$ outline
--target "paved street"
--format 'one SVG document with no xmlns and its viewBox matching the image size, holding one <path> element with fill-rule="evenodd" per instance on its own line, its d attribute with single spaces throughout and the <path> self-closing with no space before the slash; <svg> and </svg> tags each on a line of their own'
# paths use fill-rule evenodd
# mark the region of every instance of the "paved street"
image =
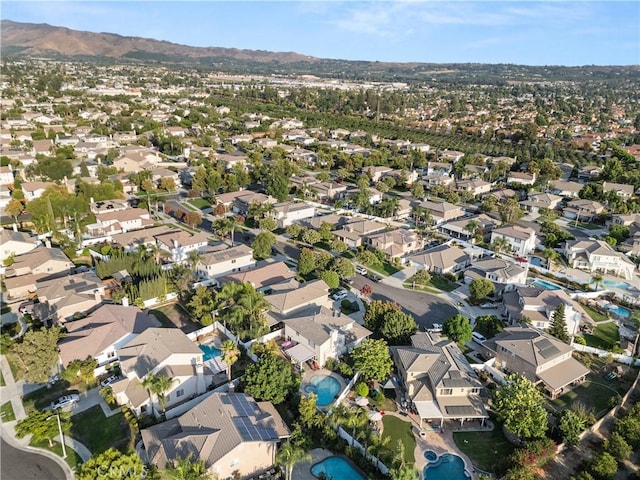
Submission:
<svg viewBox="0 0 640 480">
<path fill-rule="evenodd" d="M 424 292 L 412 291 L 402 288 L 397 288 L 381 282 L 376 283 L 360 275 L 356 275 L 354 279 L 353 288 L 359 290 L 366 284 L 370 285 L 373 290 L 372 299 L 376 300 L 393 301 L 399 304 L 405 312 L 413 315 L 421 330 L 432 327 L 433 323 L 443 323 L 445 320 L 458 313 L 458 310 L 449 302 L 445 299 L 438 296 Z"/>
<path fill-rule="evenodd" d="M 46 456 L 33 452 L 20 450 L 10 445 L 3 439 L 1 443 L 0 470 L 0 475 L 3 480 L 23 480 L 27 479 L 40 480 L 65 480 L 69 478 L 57 462 Z"/>
</svg>

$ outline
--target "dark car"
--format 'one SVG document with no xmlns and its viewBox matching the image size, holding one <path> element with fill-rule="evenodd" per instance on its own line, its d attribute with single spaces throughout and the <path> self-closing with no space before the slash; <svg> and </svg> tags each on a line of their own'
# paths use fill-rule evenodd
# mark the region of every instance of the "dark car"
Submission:
<svg viewBox="0 0 640 480">
<path fill-rule="evenodd" d="M 381 277 L 376 274 L 370 273 L 368 276 L 368 278 L 374 282 L 379 282 L 381 279 Z"/>
</svg>

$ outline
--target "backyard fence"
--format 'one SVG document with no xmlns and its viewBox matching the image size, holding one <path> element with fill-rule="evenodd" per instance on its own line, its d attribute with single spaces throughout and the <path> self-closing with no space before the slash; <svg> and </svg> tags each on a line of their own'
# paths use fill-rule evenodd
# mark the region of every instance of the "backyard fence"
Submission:
<svg viewBox="0 0 640 480">
<path fill-rule="evenodd" d="M 362 444 L 361 444 L 340 426 L 339 426 L 337 431 L 339 436 L 345 440 L 346 440 L 349 445 L 356 449 L 369 461 L 384 475 L 388 475 L 390 469 L 375 456 L 369 453 Z"/>
<path fill-rule="evenodd" d="M 610 357 L 614 360 L 625 365 L 640 366 L 640 359 L 636 359 L 628 355 L 620 354 L 616 354 L 609 351 L 575 343 L 572 346 L 575 350 L 596 355 L 599 357 Z"/>
<path fill-rule="evenodd" d="M 355 385 L 359 377 L 359 372 L 356 372 L 353 377 L 347 385 L 336 399 L 333 404 L 335 406 L 339 405 L 342 400 L 347 396 L 350 391 Z"/>
</svg>

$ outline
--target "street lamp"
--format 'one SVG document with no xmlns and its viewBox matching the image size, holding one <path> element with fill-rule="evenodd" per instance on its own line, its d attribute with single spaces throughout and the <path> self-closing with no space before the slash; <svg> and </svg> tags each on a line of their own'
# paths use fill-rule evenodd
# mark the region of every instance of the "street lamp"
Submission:
<svg viewBox="0 0 640 480">
<path fill-rule="evenodd" d="M 50 416 L 46 419 L 47 421 L 51 419 L 54 415 L 57 419 L 57 421 L 59 432 L 61 439 L 63 458 L 67 458 L 66 450 L 63 433 L 61 426 L 61 424 L 60 417 L 58 413 L 55 414 L 51 416 Z"/>
</svg>

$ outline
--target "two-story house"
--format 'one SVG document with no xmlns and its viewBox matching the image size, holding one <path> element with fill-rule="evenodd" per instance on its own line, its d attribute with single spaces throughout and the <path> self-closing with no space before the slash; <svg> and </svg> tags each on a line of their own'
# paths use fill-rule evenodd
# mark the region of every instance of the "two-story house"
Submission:
<svg viewBox="0 0 640 480">
<path fill-rule="evenodd" d="M 417 233 L 403 228 L 371 234 L 367 238 L 367 244 L 371 249 L 383 251 L 387 259 L 401 258 L 413 252 L 420 250 L 424 245 L 424 241 L 419 237 Z"/>
<path fill-rule="evenodd" d="M 302 202 L 288 201 L 274 204 L 271 215 L 276 221 L 278 225 L 278 228 L 285 228 L 304 219 L 313 217 L 315 214 L 315 206 Z"/>
<path fill-rule="evenodd" d="M 110 236 L 116 234 L 129 232 L 129 231 L 142 229 L 148 227 L 153 226 L 153 222 L 148 211 L 140 208 L 129 208 L 124 210 L 108 211 L 104 213 L 96 214 L 96 223 L 87 226 L 88 234 L 93 237 L 106 236 Z"/>
<path fill-rule="evenodd" d="M 527 227 L 516 226 L 507 226 L 495 229 L 491 233 L 491 243 L 493 243 L 499 238 L 505 239 L 508 243 L 512 252 L 521 256 L 525 256 L 534 251 L 537 242 L 537 238 L 534 230 Z"/>
<path fill-rule="evenodd" d="M 367 236 L 385 229 L 385 225 L 381 223 L 368 220 L 356 219 L 353 221 L 343 225 L 341 229 L 333 232 L 336 237 L 346 243 L 349 247 L 353 249 L 357 248 L 363 244 L 363 239 Z"/>
<path fill-rule="evenodd" d="M 469 251 L 459 246 L 455 246 L 447 244 L 443 244 L 434 247 L 422 252 L 407 257 L 407 263 L 411 266 L 419 270 L 423 269 L 438 274 L 446 274 L 448 273 L 455 274 L 467 268 L 471 263 L 474 257 Z"/>
<path fill-rule="evenodd" d="M 477 278 L 485 278 L 492 281 L 496 286 L 496 292 L 499 294 L 512 289 L 517 285 L 525 285 L 528 273 L 528 263 L 521 264 L 499 258 L 484 258 L 475 261 L 464 273 L 464 277 L 465 283 L 470 283 Z"/>
<path fill-rule="evenodd" d="M 597 201 L 585 199 L 578 199 L 570 201 L 563 209 L 562 212 L 563 217 L 571 219 L 576 219 L 576 221 L 589 222 L 593 221 L 598 215 L 605 211 L 605 207 Z"/>
<path fill-rule="evenodd" d="M 182 230 L 175 230 L 170 232 L 160 234 L 155 236 L 158 246 L 162 249 L 168 252 L 171 262 L 184 262 L 188 257 L 189 252 L 197 250 L 201 251 L 208 245 L 208 239 L 206 233 L 191 234 Z"/>
<path fill-rule="evenodd" d="M 634 263 L 625 255 L 614 250 L 610 245 L 603 241 L 599 240 L 582 240 L 566 241 L 564 252 L 570 267 L 595 272 L 607 273 L 623 277 L 628 280 L 632 279 L 636 268 Z"/>
<path fill-rule="evenodd" d="M 516 326 L 507 328 L 481 345 L 482 352 L 487 357 L 495 359 L 493 366 L 506 373 L 514 373 L 524 376 L 536 384 L 541 384 L 551 398 L 556 398 L 584 381 L 590 370 L 572 357 L 573 348 L 552 336 L 528 326 Z"/>
<path fill-rule="evenodd" d="M 429 212 L 434 224 L 437 225 L 457 219 L 464 216 L 464 212 L 462 207 L 446 202 L 423 201 L 416 205 L 416 206 Z"/>
<path fill-rule="evenodd" d="M 13 229 L 6 229 L 0 226 L 0 261 L 3 262 L 11 256 L 18 256 L 29 252 L 37 248 L 40 243 L 37 237 L 33 237 L 27 233 L 17 231 L 17 226 Z"/>
<path fill-rule="evenodd" d="M 253 250 L 249 247 L 242 244 L 220 250 L 213 251 L 202 254 L 196 266 L 196 271 L 200 279 L 211 279 L 232 272 L 237 272 L 250 269 L 256 265 L 256 261 L 253 257 Z"/>
<path fill-rule="evenodd" d="M 456 344 L 437 333 L 420 332 L 411 337 L 411 346 L 390 347 L 403 386 L 406 390 L 408 397 L 419 416 L 421 423 L 426 420 L 427 422 L 451 420 L 459 421 L 461 425 L 466 421 L 479 420 L 484 423 L 489 417 L 484 405 L 482 384 Z"/>
<path fill-rule="evenodd" d="M 68 272 L 75 266 L 72 262 L 61 249 L 55 248 L 48 248 L 41 246 L 29 252 L 18 256 L 14 258 L 14 263 L 6 269 L 5 273 L 6 277 L 39 274 L 43 274 L 52 275 L 63 272 Z"/>
<path fill-rule="evenodd" d="M 270 304 L 271 311 L 280 317 L 287 318 L 308 307 L 319 307 L 324 306 L 331 309 L 332 303 L 328 296 L 328 287 L 324 281 L 320 280 L 313 280 L 302 283 L 302 284 L 293 279 L 285 282 L 271 285 L 272 293 L 264 297 L 266 301 Z"/>
</svg>

